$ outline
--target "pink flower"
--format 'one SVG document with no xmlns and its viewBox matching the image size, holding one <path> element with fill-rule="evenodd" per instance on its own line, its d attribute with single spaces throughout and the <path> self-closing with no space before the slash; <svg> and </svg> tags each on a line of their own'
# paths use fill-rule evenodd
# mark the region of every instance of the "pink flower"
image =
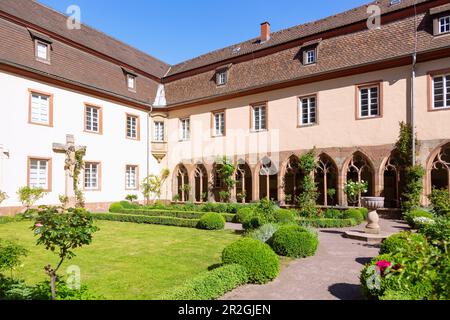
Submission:
<svg viewBox="0 0 450 320">
<path fill-rule="evenodd" d="M 35 226 L 36 228 L 40 228 L 43 227 L 43 224 L 39 223 L 36 223 Z"/>
<path fill-rule="evenodd" d="M 384 274 L 385 270 L 389 267 L 391 267 L 392 263 L 388 261 L 384 260 L 380 261 L 379 260 L 376 264 L 376 265 L 380 270 L 382 275 Z"/>
</svg>

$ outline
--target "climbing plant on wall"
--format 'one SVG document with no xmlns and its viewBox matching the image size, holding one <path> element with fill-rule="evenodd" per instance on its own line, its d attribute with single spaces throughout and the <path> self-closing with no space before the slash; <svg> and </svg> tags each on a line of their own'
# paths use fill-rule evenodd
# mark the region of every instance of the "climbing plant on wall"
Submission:
<svg viewBox="0 0 450 320">
<path fill-rule="evenodd" d="M 226 156 L 224 156 L 221 161 L 221 166 L 217 169 L 218 173 L 226 188 L 226 190 L 221 192 L 220 196 L 222 201 L 226 202 L 230 202 L 231 191 L 235 184 L 236 184 L 236 180 L 234 178 L 236 167 Z"/>
<path fill-rule="evenodd" d="M 304 176 L 302 182 L 302 192 L 297 200 L 302 212 L 302 215 L 310 216 L 315 215 L 317 211 L 316 207 L 316 203 L 319 196 L 317 186 L 314 180 L 313 172 L 317 167 L 317 163 L 315 153 L 315 148 L 299 158 L 299 167 L 302 171 Z"/>
</svg>

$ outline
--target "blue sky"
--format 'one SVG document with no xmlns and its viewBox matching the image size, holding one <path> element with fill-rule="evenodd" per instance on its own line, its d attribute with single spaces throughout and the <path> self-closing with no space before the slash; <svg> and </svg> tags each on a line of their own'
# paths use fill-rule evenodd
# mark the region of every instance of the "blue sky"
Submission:
<svg viewBox="0 0 450 320">
<path fill-rule="evenodd" d="M 42 3 L 62 12 L 66 12 L 68 5 L 77 4 L 81 9 L 81 21 L 158 58 L 168 63 L 173 64 L 195 57 L 204 53 L 259 36 L 260 23 L 268 20 L 271 24 L 272 31 L 276 31 L 329 16 L 355 7 L 370 2 L 370 0 L 317 0 L 313 1 L 297 0 L 136 0 L 38 0 Z"/>
</svg>

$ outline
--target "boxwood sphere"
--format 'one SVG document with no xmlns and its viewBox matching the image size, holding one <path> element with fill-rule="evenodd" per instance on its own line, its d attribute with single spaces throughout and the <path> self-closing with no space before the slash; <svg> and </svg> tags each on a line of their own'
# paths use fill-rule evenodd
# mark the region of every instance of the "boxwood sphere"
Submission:
<svg viewBox="0 0 450 320">
<path fill-rule="evenodd" d="M 317 249 L 318 245 L 318 238 L 316 234 L 300 226 L 296 225 L 288 225 L 280 228 L 273 236 L 271 244 L 275 252 L 280 255 L 295 258 L 306 257 L 314 255 Z"/>
<path fill-rule="evenodd" d="M 198 223 L 197 227 L 200 229 L 209 230 L 219 230 L 224 229 L 226 220 L 225 219 L 221 214 L 217 213 L 205 213 L 201 218 Z"/>
<path fill-rule="evenodd" d="M 249 238 L 244 238 L 231 244 L 224 249 L 222 255 L 222 260 L 224 264 L 238 264 L 244 266 L 247 270 L 249 277 L 249 283 L 264 284 L 276 278 L 280 271 L 280 264 L 278 256 L 273 251 L 270 246 L 257 240 Z"/>
</svg>

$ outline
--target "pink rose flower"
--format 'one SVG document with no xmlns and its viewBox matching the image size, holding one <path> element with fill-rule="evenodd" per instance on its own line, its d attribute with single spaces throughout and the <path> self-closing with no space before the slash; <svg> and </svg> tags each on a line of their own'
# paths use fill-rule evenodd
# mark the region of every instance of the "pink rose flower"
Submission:
<svg viewBox="0 0 450 320">
<path fill-rule="evenodd" d="M 376 264 L 376 265 L 380 270 L 382 275 L 384 274 L 385 270 L 389 267 L 391 267 L 392 263 L 388 261 L 384 260 L 380 261 L 379 260 Z"/>
<path fill-rule="evenodd" d="M 43 224 L 39 223 L 37 223 L 36 222 L 35 227 L 39 228 L 43 227 Z"/>
</svg>

